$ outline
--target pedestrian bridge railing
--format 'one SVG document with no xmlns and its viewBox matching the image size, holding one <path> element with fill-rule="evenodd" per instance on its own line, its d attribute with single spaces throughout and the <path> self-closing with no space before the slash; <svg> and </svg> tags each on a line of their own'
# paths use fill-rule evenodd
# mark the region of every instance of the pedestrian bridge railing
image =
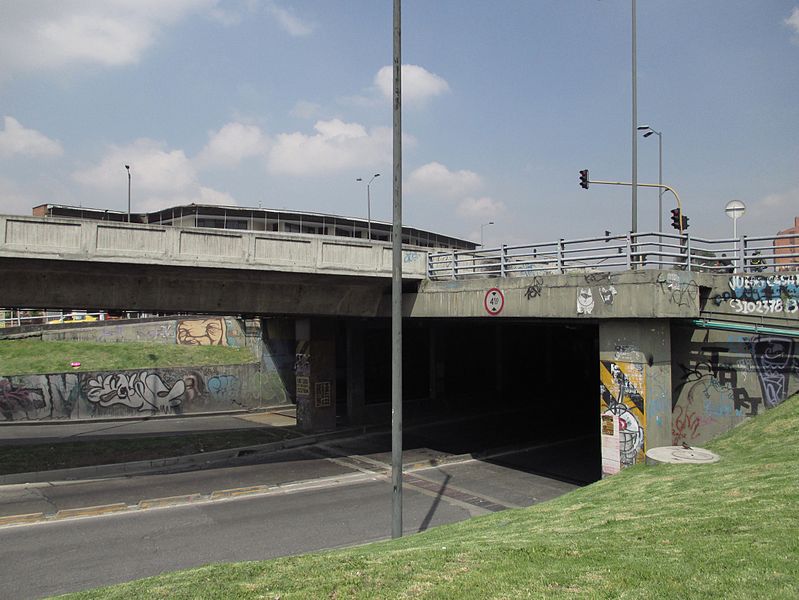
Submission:
<svg viewBox="0 0 799 600">
<path fill-rule="evenodd" d="M 515 277 L 593 271 L 615 271 L 641 269 L 680 270 L 699 272 L 774 272 L 799 270 L 799 236 L 793 235 L 713 239 L 666 233 L 639 233 L 557 241 L 474 250 L 442 251 L 428 254 L 427 275 L 431 280 L 460 279 L 483 277 Z"/>
</svg>

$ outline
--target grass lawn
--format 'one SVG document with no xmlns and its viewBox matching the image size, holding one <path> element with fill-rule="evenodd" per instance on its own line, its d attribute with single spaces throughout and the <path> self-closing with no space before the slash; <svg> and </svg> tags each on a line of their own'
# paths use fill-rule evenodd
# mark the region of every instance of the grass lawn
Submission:
<svg viewBox="0 0 799 600">
<path fill-rule="evenodd" d="M 723 457 L 719 464 L 696 466 L 682 465 L 638 466 L 550 502 L 525 509 L 505 511 L 403 538 L 349 549 L 260 562 L 213 565 L 69 596 L 75 598 L 264 598 L 268 599 L 375 598 L 656 598 L 671 599 L 708 598 L 799 598 L 799 396 L 706 445 Z"/>
<path fill-rule="evenodd" d="M 257 360 L 249 349 L 219 346 L 191 346 L 151 343 L 113 343 L 69 341 L 13 340 L 0 340 L 0 376 L 53 373 L 67 371 L 100 371 L 129 369 L 164 368 L 188 366 L 245 364 Z M 76 369 L 71 368 L 71 362 L 80 362 L 81 366 Z"/>
<path fill-rule="evenodd" d="M 175 457 L 286 440 L 300 435 L 292 428 L 282 428 L 257 429 L 210 433 L 100 440 L 15 446 L 0 446 L 0 474 L 8 474 L 58 469 Z"/>
</svg>

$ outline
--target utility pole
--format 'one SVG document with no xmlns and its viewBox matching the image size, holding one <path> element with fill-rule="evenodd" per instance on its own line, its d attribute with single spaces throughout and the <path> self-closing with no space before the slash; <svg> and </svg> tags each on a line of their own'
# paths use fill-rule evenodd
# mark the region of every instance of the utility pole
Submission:
<svg viewBox="0 0 799 600">
<path fill-rule="evenodd" d="M 130 165 L 125 164 L 125 167 L 127 171 L 128 179 L 128 201 L 127 220 L 129 224 L 131 221 L 131 180 Z"/>
<path fill-rule="evenodd" d="M 632 15 L 632 201 L 632 222 L 631 231 L 633 234 L 637 233 L 637 221 L 638 217 L 637 194 L 638 181 L 637 166 L 637 101 L 637 51 L 636 0 L 632 0 L 632 5 L 631 9 Z"/>
<path fill-rule="evenodd" d="M 402 163 L 401 90 L 401 0 L 394 0 L 393 7 L 393 191 L 392 298 L 392 489 L 392 538 L 402 537 L 402 360 Z"/>
</svg>

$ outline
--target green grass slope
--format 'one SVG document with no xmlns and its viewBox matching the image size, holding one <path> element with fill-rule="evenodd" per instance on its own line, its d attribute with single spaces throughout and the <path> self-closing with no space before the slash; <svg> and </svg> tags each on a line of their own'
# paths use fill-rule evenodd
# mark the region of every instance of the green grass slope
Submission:
<svg viewBox="0 0 799 600">
<path fill-rule="evenodd" d="M 68 341 L 14 340 L 0 340 L 0 376 L 53 373 L 67 371 L 104 371 L 130 369 L 145 369 L 190 366 L 243 364 L 257 361 L 250 349 L 219 346 L 190 346 L 141 342 L 115 343 Z M 71 366 L 71 362 L 80 362 L 81 366 L 75 370 Z"/>
<path fill-rule="evenodd" d="M 799 598 L 799 398 L 795 397 L 707 445 L 723 457 L 717 465 L 637 467 L 542 505 L 494 514 L 393 541 L 377 543 L 349 549 L 260 562 L 209 566 L 74 595 L 78 598 L 250 598 L 254 599 L 389 598 L 671 598 Z"/>
</svg>

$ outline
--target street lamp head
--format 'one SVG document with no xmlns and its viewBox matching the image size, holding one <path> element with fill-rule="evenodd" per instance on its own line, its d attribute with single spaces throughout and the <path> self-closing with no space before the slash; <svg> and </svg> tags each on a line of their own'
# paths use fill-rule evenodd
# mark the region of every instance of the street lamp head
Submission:
<svg viewBox="0 0 799 600">
<path fill-rule="evenodd" d="M 357 183 L 358 182 L 362 182 L 363 180 L 363 179 L 359 177 L 360 178 L 356 178 Z"/>
<path fill-rule="evenodd" d="M 379 177 L 380 175 L 380 173 L 376 173 L 375 175 L 374 173 L 374 177 Z"/>
<path fill-rule="evenodd" d="M 636 128 L 640 131 L 643 131 L 651 129 L 652 128 L 648 125 L 641 125 Z"/>
<path fill-rule="evenodd" d="M 125 165 L 125 167 L 129 172 L 130 168 L 130 165 Z"/>
<path fill-rule="evenodd" d="M 648 132 L 643 134 L 643 137 L 646 138 L 654 134 L 654 131 L 650 130 Z"/>
</svg>

